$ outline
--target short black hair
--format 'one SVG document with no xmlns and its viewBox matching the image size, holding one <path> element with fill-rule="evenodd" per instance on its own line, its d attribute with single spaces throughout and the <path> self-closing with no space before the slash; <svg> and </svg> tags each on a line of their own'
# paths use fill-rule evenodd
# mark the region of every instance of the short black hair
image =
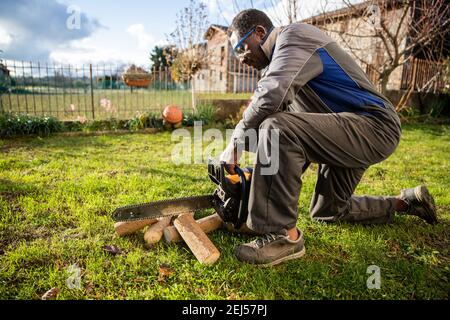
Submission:
<svg viewBox="0 0 450 320">
<path fill-rule="evenodd" d="M 231 36 L 232 32 L 236 31 L 240 37 L 244 36 L 250 29 L 258 25 L 263 26 L 267 30 L 273 29 L 273 24 L 270 18 L 262 11 L 255 9 L 246 9 L 237 14 L 233 20 L 228 30 L 228 36 Z"/>
</svg>

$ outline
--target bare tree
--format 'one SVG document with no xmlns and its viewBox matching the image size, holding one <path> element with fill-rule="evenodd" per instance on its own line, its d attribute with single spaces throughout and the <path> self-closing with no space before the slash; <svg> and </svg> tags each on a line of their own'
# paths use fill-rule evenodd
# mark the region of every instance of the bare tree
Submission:
<svg viewBox="0 0 450 320">
<path fill-rule="evenodd" d="M 281 25 L 288 23 L 288 24 L 296 22 L 299 20 L 299 11 L 301 4 L 302 0 L 284 0 L 278 1 L 270 0 L 266 0 L 261 5 L 264 9 L 269 14 L 276 24 Z"/>
<path fill-rule="evenodd" d="M 194 77 L 199 70 L 207 64 L 208 53 L 204 37 L 205 32 L 208 26 L 207 13 L 207 7 L 204 3 L 191 0 L 189 6 L 181 10 L 177 15 L 175 31 L 168 36 L 168 42 L 173 45 L 172 50 L 166 54 L 171 66 L 170 66 L 172 77 L 175 81 L 187 81 L 191 80 L 192 98 L 192 106 L 195 111 L 196 109 Z"/>
<path fill-rule="evenodd" d="M 446 84 L 445 82 L 444 92 L 448 94 L 449 92 L 450 94 L 450 59 L 447 59 L 446 63 L 445 72 L 445 78 Z"/>
<path fill-rule="evenodd" d="M 297 22 L 300 18 L 300 11 L 306 11 L 301 5 L 306 1 L 302 0 L 266 0 L 262 1 L 244 0 L 236 1 L 238 0 L 232 0 L 233 10 L 235 14 L 236 14 L 245 9 L 252 8 L 263 10 L 272 18 L 275 24 L 279 25 L 283 25 L 292 23 Z M 216 0 L 217 5 L 220 11 L 222 11 L 222 7 L 221 0 Z M 223 17 L 227 24 L 231 23 L 224 17 Z"/>
<path fill-rule="evenodd" d="M 333 37 L 340 41 L 361 64 L 367 67 L 369 72 L 374 74 L 375 81 L 380 87 L 382 92 L 386 93 L 389 80 L 392 74 L 400 67 L 411 62 L 414 58 L 418 57 L 431 63 L 440 63 L 445 60 L 449 48 L 448 44 L 450 17 L 450 9 L 448 0 L 373 0 L 354 5 L 347 0 L 343 0 L 345 8 L 333 14 L 325 12 L 318 16 L 311 18 L 307 22 L 314 24 L 328 32 Z M 439 68 L 437 72 L 420 87 L 412 87 L 416 79 L 412 79 L 410 87 L 397 106 L 398 112 L 402 109 L 413 90 L 420 91 L 432 87 L 433 82 L 442 77 L 444 68 Z"/>
</svg>

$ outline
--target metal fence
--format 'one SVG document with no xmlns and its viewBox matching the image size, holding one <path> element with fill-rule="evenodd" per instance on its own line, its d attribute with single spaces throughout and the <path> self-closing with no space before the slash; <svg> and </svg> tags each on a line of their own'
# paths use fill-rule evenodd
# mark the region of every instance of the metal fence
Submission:
<svg viewBox="0 0 450 320">
<path fill-rule="evenodd" d="M 7 60 L 0 63 L 0 112 L 23 113 L 34 115 L 54 116 L 62 120 L 77 120 L 119 118 L 130 118 L 141 112 L 160 112 L 167 104 L 175 104 L 186 110 L 192 110 L 192 95 L 191 86 L 194 82 L 196 105 L 207 104 L 214 99 L 245 99 L 249 98 L 255 87 L 254 83 L 259 79 L 259 73 L 251 72 L 243 67 L 243 72 L 236 71 L 223 74 L 216 70 L 202 70 L 194 79 L 180 83 L 174 82 L 169 68 L 156 68 L 148 69 L 135 67 L 134 65 L 87 65 L 55 64 L 35 62 L 13 61 Z M 242 83 L 231 89 L 227 81 L 231 78 L 238 79 L 234 83 Z"/>
</svg>

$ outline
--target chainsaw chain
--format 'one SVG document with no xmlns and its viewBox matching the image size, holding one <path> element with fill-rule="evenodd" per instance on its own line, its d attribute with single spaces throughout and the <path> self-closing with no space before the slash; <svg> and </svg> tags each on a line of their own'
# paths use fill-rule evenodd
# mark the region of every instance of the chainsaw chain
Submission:
<svg viewBox="0 0 450 320">
<path fill-rule="evenodd" d="M 123 206 L 115 209 L 113 213 L 112 217 L 116 222 L 120 222 L 139 221 L 151 219 L 157 219 L 154 217 L 149 217 L 135 218 L 123 220 L 116 220 L 117 215 L 116 212 L 129 209 L 138 208 L 143 207 L 141 206 L 156 205 L 163 204 L 173 202 L 174 200 L 179 201 L 184 201 L 189 200 L 191 201 L 197 199 L 203 199 L 206 195 L 196 196 L 186 197 L 174 199 L 169 199 L 149 202 Z M 162 216 L 160 217 L 173 217 L 183 213 L 189 212 L 191 211 L 186 211 L 182 211 L 176 212 Z M 202 208 L 196 209 L 193 211 L 204 210 L 214 207 L 211 201 L 211 207 L 207 208 Z"/>
</svg>

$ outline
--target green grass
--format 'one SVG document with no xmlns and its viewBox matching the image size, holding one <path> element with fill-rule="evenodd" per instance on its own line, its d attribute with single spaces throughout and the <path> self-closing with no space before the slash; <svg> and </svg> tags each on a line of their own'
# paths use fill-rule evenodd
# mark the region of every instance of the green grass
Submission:
<svg viewBox="0 0 450 320">
<path fill-rule="evenodd" d="M 129 90 L 94 90 L 94 115 L 96 119 L 107 119 L 113 117 L 121 119 L 128 119 L 134 116 L 138 113 L 148 111 L 159 111 L 169 104 L 176 104 L 187 110 L 191 110 L 192 106 L 191 95 L 191 90 L 182 91 L 150 90 L 135 90 L 132 92 Z M 0 96 L 0 111 L 24 113 L 35 115 L 41 115 L 54 116 L 61 120 L 76 120 L 78 116 L 82 116 L 92 119 L 92 105 L 90 92 L 85 93 L 82 91 L 76 90 L 68 91 L 63 94 L 61 89 L 54 91 L 50 94 L 44 91 L 40 94 L 5 94 Z M 250 99 L 251 93 L 198 93 L 196 97 L 198 104 L 209 101 L 213 99 Z M 109 99 L 114 110 L 113 112 L 109 112 L 102 107 L 100 103 L 101 99 Z M 71 108 L 72 104 L 75 108 L 74 112 Z"/>
<path fill-rule="evenodd" d="M 441 223 L 432 227 L 413 217 L 396 217 L 394 224 L 387 226 L 359 226 L 343 224 L 330 225 L 314 222 L 308 217 L 307 210 L 315 179 L 315 171 L 309 170 L 305 173 L 303 190 L 301 194 L 298 225 L 304 231 L 307 252 L 304 258 L 266 269 L 239 263 L 232 254 L 235 246 L 250 239 L 221 231 L 216 231 L 209 236 L 221 252 L 221 259 L 213 266 L 200 265 L 185 245 L 160 243 L 152 248 L 145 248 L 142 232 L 121 239 L 115 235 L 110 214 L 116 206 L 162 199 L 211 193 L 214 187 L 207 179 L 205 165 L 174 165 L 170 162 L 172 146 L 170 133 L 117 135 L 111 136 L 26 138 L 0 141 L 0 299 L 38 299 L 53 286 L 61 289 L 57 299 L 449 299 L 450 249 L 450 180 L 449 176 L 450 130 L 449 126 L 410 125 L 404 127 L 404 135 L 398 150 L 387 160 L 370 168 L 357 188 L 357 194 L 396 195 L 400 189 L 426 183 L 436 198 Z M 66 287 L 67 268 L 75 262 L 82 270 L 81 290 Z M 369 290 L 366 286 L 368 266 L 375 264 L 381 268 L 381 290 Z M 168 265 L 174 271 L 163 282 L 158 279 L 160 265 Z M 101 249 L 105 245 L 114 245 L 122 250 L 122 254 L 114 256 Z"/>
</svg>

